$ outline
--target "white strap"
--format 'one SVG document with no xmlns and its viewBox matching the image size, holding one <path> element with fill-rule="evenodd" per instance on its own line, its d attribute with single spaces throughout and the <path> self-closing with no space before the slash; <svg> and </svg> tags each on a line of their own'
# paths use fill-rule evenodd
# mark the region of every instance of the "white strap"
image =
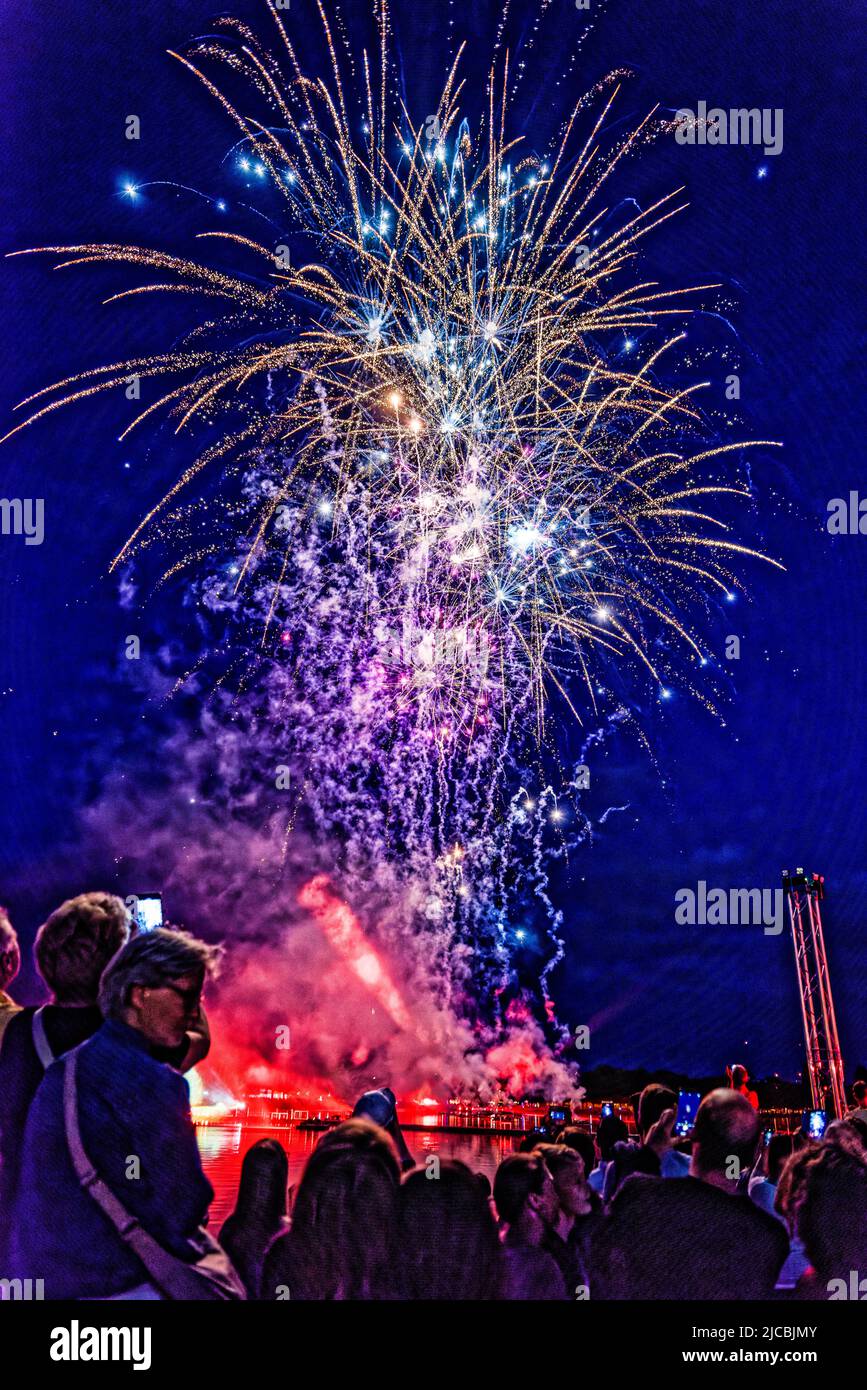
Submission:
<svg viewBox="0 0 867 1390">
<path fill-rule="evenodd" d="M 44 1069 L 48 1068 L 55 1060 L 55 1055 L 48 1041 L 43 1020 L 44 1005 L 36 1010 L 32 1018 L 32 1038 L 37 1055 Z"/>
</svg>

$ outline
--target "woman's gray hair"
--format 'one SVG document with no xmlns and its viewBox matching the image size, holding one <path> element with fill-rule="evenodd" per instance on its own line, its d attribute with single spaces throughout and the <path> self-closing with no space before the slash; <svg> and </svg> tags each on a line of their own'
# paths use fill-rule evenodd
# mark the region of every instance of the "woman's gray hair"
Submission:
<svg viewBox="0 0 867 1390">
<path fill-rule="evenodd" d="M 223 946 L 212 946 L 181 930 L 158 928 L 135 936 L 114 955 L 102 975 L 99 990 L 99 1006 L 104 1017 L 123 1021 L 132 987 L 159 988 L 187 975 L 215 976 L 223 950 Z"/>
</svg>

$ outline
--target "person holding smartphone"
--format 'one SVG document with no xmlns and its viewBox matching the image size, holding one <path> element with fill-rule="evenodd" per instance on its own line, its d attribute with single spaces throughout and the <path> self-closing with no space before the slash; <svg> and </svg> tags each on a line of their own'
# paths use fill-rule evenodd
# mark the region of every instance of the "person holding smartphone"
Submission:
<svg viewBox="0 0 867 1390">
<path fill-rule="evenodd" d="M 775 1203 L 779 1181 L 783 1167 L 794 1151 L 794 1137 L 787 1133 L 772 1134 L 768 1143 L 762 1145 L 759 1162 L 748 1180 L 748 1195 L 753 1202 L 763 1210 L 783 1221 L 782 1215 L 776 1211 Z"/>
<path fill-rule="evenodd" d="M 615 1144 L 611 1161 L 605 1175 L 603 1194 L 605 1201 L 610 1201 L 624 1180 L 635 1172 L 654 1176 L 679 1176 L 680 1172 L 663 1171 L 663 1160 L 668 1165 L 668 1155 L 674 1152 L 673 1130 L 678 1102 L 676 1094 L 669 1088 L 657 1083 L 650 1083 L 641 1093 L 638 1105 L 638 1125 L 640 1142 L 620 1142 Z M 689 1166 L 686 1159 L 685 1171 Z"/>
<path fill-rule="evenodd" d="M 789 1240 L 782 1224 L 739 1191 L 739 1177 L 752 1165 L 759 1137 L 759 1119 L 746 1097 L 722 1087 L 703 1098 L 696 1117 L 689 1174 L 682 1178 L 665 1179 L 638 1174 L 618 1188 L 593 1248 L 595 1281 L 592 1285 L 592 1297 L 630 1300 L 769 1299 L 789 1250 Z M 648 1134 L 647 1147 L 653 1146 L 673 1128 L 675 1113 L 671 1107 Z"/>
<path fill-rule="evenodd" d="M 415 1166 L 415 1162 L 408 1148 L 398 1120 L 395 1094 L 388 1086 L 377 1090 L 366 1092 L 359 1099 L 353 1111 L 353 1118 L 367 1118 L 386 1131 L 393 1141 L 402 1170 L 407 1171 Z"/>
</svg>

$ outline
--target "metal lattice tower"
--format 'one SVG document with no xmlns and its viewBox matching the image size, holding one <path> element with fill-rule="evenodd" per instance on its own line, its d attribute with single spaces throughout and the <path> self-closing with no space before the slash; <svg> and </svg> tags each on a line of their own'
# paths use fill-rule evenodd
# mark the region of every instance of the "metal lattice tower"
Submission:
<svg viewBox="0 0 867 1390">
<path fill-rule="evenodd" d="M 843 1067 L 825 949 L 820 907 L 824 894 L 824 877 L 817 874 L 807 875 L 801 867 L 793 874 L 783 871 L 783 887 L 787 896 L 797 970 L 812 1102 L 814 1109 L 823 1109 L 831 1116 L 843 1117 L 846 1112 Z"/>
</svg>

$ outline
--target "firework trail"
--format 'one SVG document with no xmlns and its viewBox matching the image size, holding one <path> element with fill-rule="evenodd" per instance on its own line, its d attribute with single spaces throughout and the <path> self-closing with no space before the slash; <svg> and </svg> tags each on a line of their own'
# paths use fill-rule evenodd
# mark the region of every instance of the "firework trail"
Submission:
<svg viewBox="0 0 867 1390">
<path fill-rule="evenodd" d="M 259 859 L 294 886 L 292 908 L 320 920 L 334 947 L 366 932 L 374 956 L 346 946 L 353 975 L 389 997 L 390 1041 L 334 1045 L 323 1066 L 397 1066 L 411 1082 L 565 1088 L 570 1072 L 550 1055 L 514 981 L 514 921 L 537 922 L 551 943 L 537 999 L 553 1017 L 546 980 L 563 952 L 562 921 L 548 892 L 549 859 L 590 833 L 574 768 L 560 768 L 552 729 L 566 716 L 586 725 L 586 748 L 633 714 L 620 690 L 664 691 L 672 676 L 713 709 L 699 621 L 713 602 L 739 588 L 738 562 L 763 555 L 734 540 L 713 506 L 750 493 L 735 471 L 746 445 L 715 442 L 696 399 L 706 381 L 672 390 L 660 379 L 684 334 L 664 328 L 713 285 L 666 291 L 639 276 L 638 243 L 682 208 L 681 189 L 615 217 L 607 203 L 609 181 L 625 159 L 668 128 L 655 112 L 613 143 L 604 135 L 625 73 L 612 74 L 566 113 L 555 146 L 541 159 L 510 126 L 515 75 L 499 31 L 481 112 L 471 118 L 458 49 L 433 113 L 415 120 L 398 95 L 385 0 L 377 0 L 378 48 L 353 57 L 340 25 L 318 4 L 330 75 L 308 76 L 279 10 L 269 3 L 275 45 L 230 18 L 177 57 L 239 129 L 231 158 L 281 202 L 267 240 L 227 229 L 202 232 L 207 248 L 245 266 L 231 271 L 141 246 L 95 245 L 43 248 L 68 265 L 114 262 L 153 274 L 111 298 L 170 292 L 203 300 L 207 316 L 178 349 L 89 369 L 27 399 L 25 427 L 63 405 L 149 379 L 159 391 L 123 434 L 165 415 L 179 432 L 207 431 L 209 442 L 136 527 L 112 564 L 122 575 L 158 556 L 163 584 L 182 583 L 208 637 L 206 654 L 177 680 L 176 691 L 212 691 L 202 737 L 218 750 L 218 773 L 187 757 L 185 775 L 213 819 L 259 822 Z M 289 795 L 263 826 L 256 788 L 273 784 L 281 767 Z M 625 362 L 611 344 L 639 334 L 651 345 Z M 415 1027 L 411 1064 L 396 1058 Z"/>
</svg>

